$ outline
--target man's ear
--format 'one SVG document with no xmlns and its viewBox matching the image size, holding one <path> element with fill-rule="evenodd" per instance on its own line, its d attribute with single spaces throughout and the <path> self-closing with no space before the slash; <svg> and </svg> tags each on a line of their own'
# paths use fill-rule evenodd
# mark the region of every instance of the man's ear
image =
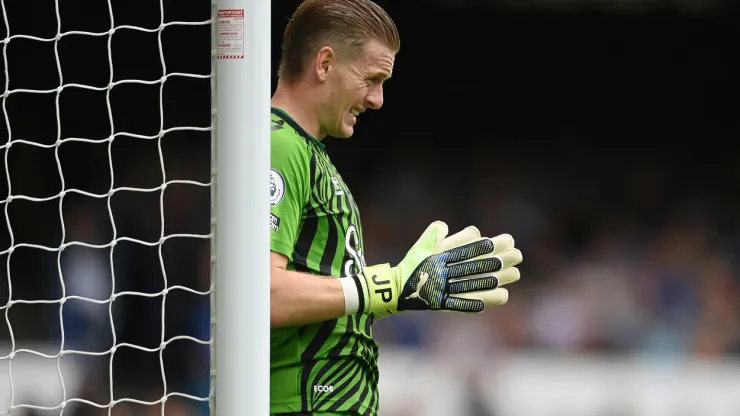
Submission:
<svg viewBox="0 0 740 416">
<path fill-rule="evenodd" d="M 324 82 L 328 77 L 330 71 L 337 61 L 337 57 L 335 52 L 332 48 L 328 46 L 324 46 L 318 51 L 315 62 L 315 70 L 317 78 L 320 82 Z"/>
</svg>

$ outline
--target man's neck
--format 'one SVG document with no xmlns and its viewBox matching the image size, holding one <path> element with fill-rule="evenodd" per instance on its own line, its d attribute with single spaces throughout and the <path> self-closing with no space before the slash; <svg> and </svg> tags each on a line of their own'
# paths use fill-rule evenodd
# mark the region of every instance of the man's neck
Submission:
<svg viewBox="0 0 740 416">
<path fill-rule="evenodd" d="M 291 117 L 308 133 L 318 140 L 322 140 L 324 136 L 319 132 L 319 123 L 315 113 L 313 102 L 310 99 L 306 86 L 299 82 L 294 85 L 286 86 L 288 85 L 279 84 L 272 98 L 272 106 L 281 109 Z"/>
</svg>

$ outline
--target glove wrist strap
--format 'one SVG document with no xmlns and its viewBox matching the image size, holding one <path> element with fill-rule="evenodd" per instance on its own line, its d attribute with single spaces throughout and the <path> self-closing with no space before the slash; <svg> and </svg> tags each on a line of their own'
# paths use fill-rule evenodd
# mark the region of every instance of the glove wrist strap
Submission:
<svg viewBox="0 0 740 416">
<path fill-rule="evenodd" d="M 339 279 L 342 286 L 345 302 L 345 315 L 353 314 L 364 309 L 364 296 L 361 292 L 363 289 L 356 275 Z"/>
<path fill-rule="evenodd" d="M 390 310 L 395 310 L 397 306 L 398 290 L 394 284 L 393 271 L 389 264 L 382 264 L 378 265 L 365 267 L 363 271 L 364 279 L 360 279 L 366 286 L 365 294 L 367 299 L 365 309 L 370 312 L 378 312 Z"/>
<path fill-rule="evenodd" d="M 380 265 L 365 267 L 363 271 L 358 274 L 338 279 L 342 285 L 343 292 L 345 299 L 345 314 L 347 315 L 359 312 L 377 312 L 391 310 L 395 310 L 397 303 L 398 291 L 393 283 L 393 272 L 390 264 L 380 264 Z"/>
</svg>

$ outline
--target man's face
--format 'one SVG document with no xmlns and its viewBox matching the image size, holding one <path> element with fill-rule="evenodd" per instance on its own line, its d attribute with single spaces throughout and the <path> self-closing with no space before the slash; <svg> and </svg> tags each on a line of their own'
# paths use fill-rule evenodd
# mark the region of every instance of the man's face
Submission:
<svg viewBox="0 0 740 416">
<path fill-rule="evenodd" d="M 391 76 L 394 64 L 395 54 L 386 46 L 376 41 L 368 42 L 354 59 L 340 60 L 334 64 L 326 79 L 327 97 L 319 117 L 321 131 L 332 137 L 341 138 L 348 138 L 353 134 L 358 115 L 367 109 L 379 109 L 383 103 L 383 82 Z"/>
</svg>

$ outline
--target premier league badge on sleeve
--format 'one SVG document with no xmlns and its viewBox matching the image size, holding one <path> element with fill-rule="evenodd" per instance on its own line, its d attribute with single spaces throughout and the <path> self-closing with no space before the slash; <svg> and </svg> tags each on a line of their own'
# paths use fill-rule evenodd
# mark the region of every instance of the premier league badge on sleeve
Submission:
<svg viewBox="0 0 740 416">
<path fill-rule="evenodd" d="M 282 200 L 284 196 L 285 192 L 285 181 L 282 175 L 275 169 L 270 169 L 270 202 L 271 206 L 275 206 L 279 204 Z"/>
</svg>

